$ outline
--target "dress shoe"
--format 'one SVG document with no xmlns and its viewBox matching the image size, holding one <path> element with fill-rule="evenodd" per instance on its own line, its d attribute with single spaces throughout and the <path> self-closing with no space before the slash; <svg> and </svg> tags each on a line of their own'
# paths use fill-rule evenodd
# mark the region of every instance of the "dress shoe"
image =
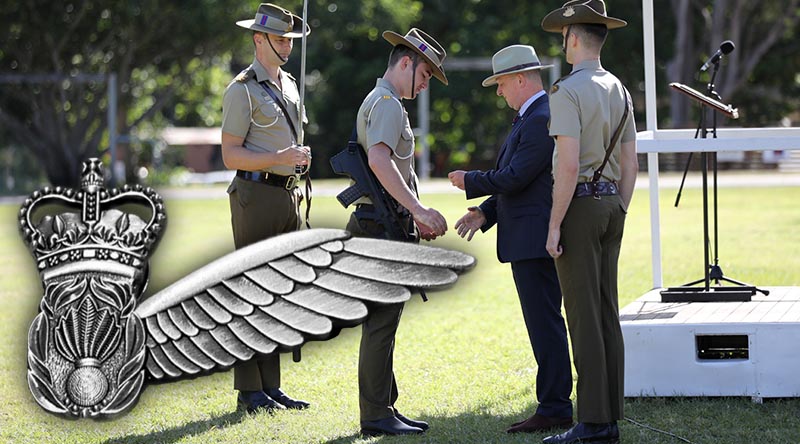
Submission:
<svg viewBox="0 0 800 444">
<path fill-rule="evenodd" d="M 409 426 L 418 428 L 423 431 L 427 431 L 430 427 L 428 423 L 423 421 L 415 420 L 406 417 L 400 413 L 395 409 L 395 417 L 405 424 Z"/>
<path fill-rule="evenodd" d="M 240 391 L 237 397 L 237 411 L 245 411 L 248 413 L 254 413 L 261 410 L 272 413 L 276 410 L 281 410 L 286 408 L 277 402 L 262 391 Z"/>
<path fill-rule="evenodd" d="M 361 434 L 365 436 L 395 435 L 418 434 L 423 433 L 422 429 L 408 425 L 403 422 L 395 416 L 373 421 L 361 421 Z"/>
<path fill-rule="evenodd" d="M 508 433 L 533 433 L 556 429 L 569 429 L 573 424 L 572 417 L 549 417 L 537 414 L 535 414 L 527 419 L 511 425 L 506 431 Z"/>
<path fill-rule="evenodd" d="M 619 430 L 615 421 L 610 423 L 579 423 L 564 433 L 558 435 L 547 437 L 542 441 L 546 444 L 570 444 L 583 443 L 606 444 L 619 444 Z"/>
<path fill-rule="evenodd" d="M 266 394 L 271 398 L 286 408 L 291 409 L 295 409 L 300 410 L 308 408 L 310 405 L 309 403 L 301 400 L 297 400 L 292 398 L 288 396 L 279 388 L 274 388 L 266 390 Z"/>
</svg>

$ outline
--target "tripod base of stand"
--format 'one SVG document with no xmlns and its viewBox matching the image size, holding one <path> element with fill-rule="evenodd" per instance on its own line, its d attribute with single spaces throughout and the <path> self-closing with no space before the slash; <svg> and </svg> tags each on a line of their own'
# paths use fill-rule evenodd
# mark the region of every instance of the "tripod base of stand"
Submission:
<svg viewBox="0 0 800 444">
<path fill-rule="evenodd" d="M 759 290 L 753 286 L 713 287 L 708 288 L 700 287 L 680 286 L 682 287 L 670 287 L 660 292 L 662 302 L 746 302 L 751 301 L 751 297 Z"/>
</svg>

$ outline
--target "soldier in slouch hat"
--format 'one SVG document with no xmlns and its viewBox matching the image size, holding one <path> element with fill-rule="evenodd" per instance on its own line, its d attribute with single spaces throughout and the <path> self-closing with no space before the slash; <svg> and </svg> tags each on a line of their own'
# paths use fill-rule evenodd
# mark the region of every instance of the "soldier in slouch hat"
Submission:
<svg viewBox="0 0 800 444">
<path fill-rule="evenodd" d="M 603 68 L 600 62 L 600 54 L 609 30 L 626 26 L 626 21 L 608 16 L 603 0 L 570 0 L 544 18 L 541 25 L 545 31 L 562 33 L 566 61 L 573 66 L 572 72 L 555 83 L 550 96 L 551 119 L 549 133 L 557 140 L 553 162 L 554 180 L 553 202 L 546 248 L 555 259 L 573 348 L 573 360 L 578 375 L 577 390 L 577 424 L 567 432 L 546 438 L 544 442 L 550 444 L 589 442 L 617 443 L 620 439 L 616 421 L 623 419 L 624 361 L 624 343 L 618 316 L 617 268 L 626 213 L 632 197 L 638 166 L 636 154 L 636 133 L 630 96 L 618 78 Z"/>
<path fill-rule="evenodd" d="M 301 18 L 274 4 L 261 3 L 253 19 L 238 21 L 236 25 L 253 31 L 252 39 L 255 47 L 255 58 L 252 64 L 238 75 L 228 86 L 223 98 L 222 149 L 223 160 L 227 168 L 237 171 L 228 189 L 235 247 L 238 249 L 276 235 L 298 230 L 301 224 L 300 206 L 301 194 L 297 187 L 299 176 L 296 172 L 296 165 L 306 170 L 310 162 L 310 147 L 297 145 L 300 119 L 306 121 L 305 110 L 300 108 L 300 95 L 294 78 L 281 68 L 288 60 L 293 47 L 293 40 L 311 31 Z M 255 360 L 234 367 L 234 388 L 239 391 L 237 399 L 238 408 L 249 412 L 289 408 L 302 409 L 309 407 L 308 402 L 292 399 L 280 389 L 280 354 L 275 353 L 265 358 Z"/>
<path fill-rule="evenodd" d="M 412 241 L 431 239 L 444 234 L 447 228 L 446 220 L 437 210 L 424 206 L 418 199 L 416 177 L 414 170 L 414 136 L 402 99 L 413 99 L 427 87 L 432 76 L 446 85 L 447 81 L 442 65 L 446 52 L 435 39 L 421 30 L 412 27 L 404 36 L 388 30 L 382 35 L 393 47 L 386 71 L 363 101 L 356 118 L 357 143 L 367 151 L 369 166 L 382 186 L 401 205 L 397 210 L 404 226 L 408 226 L 420 235 L 410 237 Z M 421 433 L 429 428 L 427 423 L 410 419 L 399 413 L 394 406 L 398 392 L 393 370 L 393 353 L 396 333 L 404 303 L 371 307 L 362 329 L 359 364 L 359 397 L 361 430 L 364 435 L 391 435 Z M 351 216 L 346 229 L 357 236 L 391 238 L 386 227 L 380 221 L 357 217 L 356 214 L 369 214 L 372 204 L 367 197 L 355 202 L 358 210 Z"/>
</svg>

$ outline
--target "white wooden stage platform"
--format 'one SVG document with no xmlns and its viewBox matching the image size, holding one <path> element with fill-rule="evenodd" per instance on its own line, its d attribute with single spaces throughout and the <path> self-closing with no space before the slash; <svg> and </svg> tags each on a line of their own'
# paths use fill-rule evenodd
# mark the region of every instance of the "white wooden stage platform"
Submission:
<svg viewBox="0 0 800 444">
<path fill-rule="evenodd" d="M 660 289 L 652 290 L 619 311 L 625 343 L 625 397 L 665 396 L 750 396 L 757 402 L 763 398 L 800 397 L 800 287 L 762 287 L 770 292 L 769 297 L 758 293 L 748 302 L 680 303 L 661 303 Z"/>
</svg>

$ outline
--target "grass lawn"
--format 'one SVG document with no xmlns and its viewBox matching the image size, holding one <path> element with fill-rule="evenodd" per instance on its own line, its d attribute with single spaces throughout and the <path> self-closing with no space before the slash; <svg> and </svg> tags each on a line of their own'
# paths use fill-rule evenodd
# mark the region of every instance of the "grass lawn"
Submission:
<svg viewBox="0 0 800 444">
<path fill-rule="evenodd" d="M 413 437 L 361 439 L 358 434 L 357 371 L 359 329 L 346 330 L 336 340 L 306 345 L 299 365 L 284 355 L 283 389 L 314 404 L 310 410 L 248 416 L 236 414 L 231 371 L 190 381 L 148 387 L 133 410 L 115 421 L 69 421 L 48 414 L 34 402 L 26 384 L 26 331 L 37 310 L 42 288 L 31 259 L 17 232 L 17 205 L 1 205 L 0 214 L 0 304 L 3 308 L 0 324 L 0 443 L 331 443 L 518 443 L 539 442 L 544 435 L 506 435 L 507 425 L 531 414 L 535 408 L 534 387 L 536 368 L 522 320 L 509 266 L 496 262 L 494 231 L 477 235 L 469 244 L 451 231 L 433 244 L 464 251 L 478 257 L 478 266 L 447 293 L 432 293 L 427 304 L 416 298 L 407 304 L 396 342 L 395 368 L 400 390 L 399 409 L 408 416 L 428 420 L 433 428 L 426 434 Z M 800 285 L 800 188 L 720 188 L 720 263 L 727 276 L 761 286 Z M 625 416 L 697 443 L 800 443 L 800 399 L 770 400 L 755 405 L 749 398 L 627 399 Z M 151 262 L 152 276 L 148 294 L 233 249 L 227 203 L 221 188 L 212 189 L 207 200 L 167 200 L 169 222 L 166 234 Z M 662 239 L 664 285 L 678 285 L 703 276 L 701 193 L 698 189 L 685 189 L 680 208 L 671 207 L 675 190 L 662 189 Z M 650 229 L 647 191 L 637 190 L 628 218 L 620 265 L 620 307 L 651 289 Z M 316 226 L 343 227 L 348 215 L 331 196 L 314 198 L 312 223 Z M 423 201 L 443 211 L 451 227 L 469 204 L 458 194 L 425 195 Z M 676 443 L 680 440 L 625 422 L 620 423 L 624 443 Z M 787 353 L 798 353 L 798 344 L 787 344 Z"/>
</svg>

